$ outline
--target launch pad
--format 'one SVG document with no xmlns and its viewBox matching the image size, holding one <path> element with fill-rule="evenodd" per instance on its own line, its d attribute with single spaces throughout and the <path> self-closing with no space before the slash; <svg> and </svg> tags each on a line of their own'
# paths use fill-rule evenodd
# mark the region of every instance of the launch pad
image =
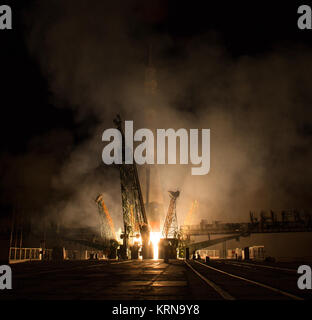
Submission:
<svg viewBox="0 0 312 320">
<path fill-rule="evenodd" d="M 84 261 L 70 261 L 43 263 L 25 263 L 12 265 L 12 290 L 1 291 L 1 300 L 14 300 L 18 299 L 37 300 L 67 300 L 71 299 L 82 300 L 233 300 L 237 299 L 250 300 L 294 300 L 311 299 L 311 290 L 300 290 L 297 286 L 298 277 L 297 272 L 298 264 L 291 263 L 271 265 L 251 262 L 247 263 L 228 260 L 211 261 L 207 264 L 199 260 L 170 260 L 167 264 L 162 260 L 130 260 L 122 262 Z"/>
</svg>

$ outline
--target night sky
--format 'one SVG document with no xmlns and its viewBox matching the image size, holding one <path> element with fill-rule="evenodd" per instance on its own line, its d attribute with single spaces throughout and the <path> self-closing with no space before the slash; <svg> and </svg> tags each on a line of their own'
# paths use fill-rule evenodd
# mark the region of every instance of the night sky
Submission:
<svg viewBox="0 0 312 320">
<path fill-rule="evenodd" d="M 97 138 L 101 147 L 99 132 L 113 125 L 112 117 L 118 110 L 127 118 L 145 104 L 138 97 L 137 84 L 146 61 L 146 45 L 150 40 L 154 43 L 153 62 L 159 73 L 159 90 L 164 95 L 160 100 L 170 105 L 166 127 L 171 127 L 171 115 L 178 114 L 176 122 L 172 120 L 172 127 L 184 125 L 183 119 L 187 119 L 186 126 L 211 128 L 218 138 L 212 148 L 212 158 L 220 137 L 220 144 L 232 142 L 226 137 L 230 134 L 243 151 L 234 146 L 233 158 L 241 163 L 232 168 L 225 164 L 219 177 L 217 165 L 205 179 L 211 178 L 208 187 L 220 195 L 201 199 L 204 208 L 217 208 L 221 202 L 224 206 L 214 217 L 220 218 L 226 212 L 224 220 L 230 219 L 229 207 L 240 212 L 233 219 L 247 217 L 249 208 L 309 208 L 311 191 L 311 145 L 312 131 L 311 104 L 312 30 L 298 30 L 297 25 L 297 1 L 290 4 L 269 1 L 235 2 L 227 5 L 223 2 L 154 0 L 150 1 L 103 1 L 61 1 L 29 1 L 5 1 L 13 7 L 13 30 L 0 31 L 1 103 L 0 199 L 3 216 L 9 214 L 13 206 L 24 209 L 31 215 L 51 215 L 79 212 L 73 202 L 88 211 L 90 204 L 78 191 L 91 188 L 95 198 L 97 192 L 107 192 L 107 201 L 114 217 L 120 209 L 114 209 L 112 204 L 119 201 L 120 193 L 115 198 L 112 192 L 119 189 L 118 174 L 109 170 L 99 161 L 94 164 L 91 159 L 95 153 L 100 157 L 100 149 L 90 147 Z M 194 183 L 206 189 L 206 181 L 188 177 L 187 184 Z M 178 184 L 185 191 L 188 207 L 193 196 L 179 179 Z M 220 150 L 221 159 L 231 157 L 231 151 L 224 147 Z M 227 187 L 219 186 L 222 179 L 231 176 L 238 183 L 226 182 Z M 257 102 L 262 99 L 259 93 L 268 93 L 258 105 L 251 106 L 252 96 Z M 137 74 L 129 89 L 126 85 L 136 70 Z M 78 162 L 84 169 L 76 166 L 78 152 L 85 153 Z M 207 114 L 206 124 L 195 121 Z M 135 119 L 142 126 L 147 115 Z M 242 132 L 251 138 L 247 141 L 240 139 Z M 128 98 L 128 89 L 134 92 L 135 99 Z M 271 130 L 274 125 L 284 131 L 276 133 Z M 243 178 L 241 167 L 246 167 L 247 176 Z M 212 101 L 207 109 L 202 101 Z M 281 126 L 276 120 L 276 114 L 281 116 Z M 229 106 L 232 101 L 243 109 Z M 123 101 L 129 101 L 129 107 L 122 107 Z M 110 181 L 115 181 L 115 187 L 107 187 Z M 267 152 L 258 151 L 265 146 L 269 148 Z M 205 217 L 206 209 L 201 212 L 201 218 Z M 267 102 L 268 109 L 261 109 Z M 239 203 L 246 198 L 246 205 Z M 76 213 L 78 218 L 85 213 Z M 283 107 L 284 98 L 288 106 Z M 57 206 L 57 213 L 51 208 Z"/>
</svg>

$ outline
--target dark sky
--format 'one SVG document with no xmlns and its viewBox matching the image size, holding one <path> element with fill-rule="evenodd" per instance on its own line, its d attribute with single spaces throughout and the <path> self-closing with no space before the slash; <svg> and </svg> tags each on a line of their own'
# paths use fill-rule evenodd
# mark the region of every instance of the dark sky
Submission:
<svg viewBox="0 0 312 320">
<path fill-rule="evenodd" d="M 227 49 L 233 56 L 248 55 L 255 56 L 268 52 L 275 46 L 281 44 L 287 47 L 291 43 L 303 43 L 308 46 L 312 45 L 311 32 L 298 30 L 297 25 L 297 15 L 298 2 L 294 1 L 290 4 L 267 1 L 256 1 L 248 5 L 243 1 L 226 4 L 214 2 L 208 5 L 206 1 L 197 1 L 195 5 L 187 1 L 180 1 L 152 0 L 150 5 L 144 4 L 144 1 L 137 1 L 137 18 L 140 22 L 142 29 L 136 30 L 134 36 L 141 36 L 141 33 L 167 33 L 177 45 L 167 54 L 178 55 L 190 38 L 213 31 L 217 32 Z M 71 127 L 76 130 L 71 109 L 57 109 L 53 104 L 52 98 L 53 94 L 49 89 L 48 80 L 43 76 L 37 61 L 29 53 L 25 40 L 29 26 L 25 25 L 24 15 L 27 15 L 27 10 L 31 11 L 37 1 L 26 0 L 17 2 L 13 0 L 11 4 L 13 11 L 13 30 L 1 32 L 1 94 L 3 109 L 1 120 L 1 136 L 6 138 L 1 139 L 1 150 L 11 152 L 22 152 L 30 138 L 53 128 Z"/>
<path fill-rule="evenodd" d="M 1 70 L 1 124 L 0 185 L 3 213 L 14 204 L 20 207 L 26 206 L 37 212 L 43 211 L 57 203 L 62 211 L 66 201 L 75 201 L 80 195 L 73 195 L 76 191 L 64 183 L 59 188 L 58 177 L 71 170 L 78 172 L 72 162 L 75 152 L 91 141 L 104 118 L 112 114 L 113 110 L 99 114 L 101 103 L 94 108 L 85 103 L 96 90 L 86 90 L 85 97 L 77 93 L 89 85 L 75 80 L 84 72 L 92 77 L 90 86 L 97 87 L 98 74 L 93 75 L 91 65 L 89 73 L 81 70 L 88 65 L 90 43 L 90 57 L 96 57 L 97 46 L 102 49 L 99 39 L 107 34 L 114 35 L 107 43 L 117 43 L 116 49 L 134 45 L 133 51 L 129 50 L 124 67 L 130 74 L 132 55 L 137 56 L 136 64 L 144 66 L 145 53 L 144 48 L 149 39 L 156 39 L 155 64 L 160 70 L 160 91 L 168 83 L 173 84 L 172 71 L 180 72 L 185 67 L 185 75 L 190 74 L 187 85 L 191 95 L 180 97 L 186 104 L 179 107 L 194 115 L 204 111 L 196 107 L 202 104 L 200 98 L 207 89 L 195 87 L 206 75 L 194 76 L 194 69 L 209 67 L 209 49 L 205 60 L 205 50 L 213 47 L 212 58 L 220 54 L 219 64 L 224 63 L 225 70 L 247 70 L 256 78 L 259 71 L 272 63 L 274 69 L 274 56 L 291 61 L 290 73 L 293 83 L 298 79 L 295 98 L 300 100 L 300 119 L 296 122 L 298 134 L 303 139 L 298 142 L 291 135 L 290 140 L 295 141 L 287 152 L 287 158 L 291 154 L 297 167 L 305 168 L 306 163 L 300 164 L 301 158 L 310 159 L 310 154 L 306 150 L 312 134 L 310 80 L 309 76 L 293 75 L 296 65 L 291 56 L 295 56 L 303 71 L 305 61 L 311 60 L 312 30 L 301 31 L 297 29 L 298 4 L 294 1 L 290 4 L 267 1 L 237 1 L 227 4 L 223 2 L 191 1 L 142 0 L 121 2 L 119 9 L 113 3 L 110 8 L 109 1 L 102 19 L 96 8 L 101 6 L 98 1 L 88 5 L 86 1 L 63 1 L 47 1 L 44 5 L 38 1 L 12 1 L 13 19 L 13 30 L 0 31 L 1 48 L 0 52 Z M 285 198 L 287 192 L 297 199 L 296 206 L 307 207 L 311 188 L 311 169 L 297 178 L 292 166 L 284 163 L 291 160 L 283 157 L 284 169 L 280 172 L 276 169 L 281 161 L 279 151 L 267 160 L 264 153 L 261 165 L 265 170 L 264 181 L 268 181 L 272 170 L 272 178 L 285 188 L 284 193 L 276 198 Z M 231 77 L 221 77 L 222 70 L 218 67 L 208 81 L 219 83 L 222 89 L 211 92 L 219 96 L 227 87 L 233 93 L 232 82 L 228 87 L 225 81 L 234 81 Z M 115 69 L 103 63 L 103 74 L 113 81 L 122 74 L 122 55 L 119 51 Z M 231 113 L 233 124 L 246 123 L 249 116 L 247 103 L 247 111 L 243 110 L 244 118 L 236 122 L 235 117 L 241 117 L 239 112 Z M 86 61 L 76 63 L 75 56 L 77 49 L 87 53 Z M 226 190 L 229 199 L 236 199 L 237 187 Z M 238 171 L 230 172 L 240 184 L 245 185 Z M 289 72 L 282 67 L 281 76 L 271 81 L 279 87 L 275 81 L 283 81 L 283 75 Z M 262 197 L 263 189 L 259 186 L 248 202 L 258 195 Z M 98 165 L 91 165 L 92 177 L 98 175 Z M 81 182 L 84 187 L 91 178 L 85 173 Z M 170 93 L 163 93 L 171 101 L 178 101 L 178 95 L 172 98 Z M 268 204 L 274 205 L 274 200 L 263 201 L 264 208 Z M 161 70 L 166 68 L 170 64 L 169 77 Z M 263 112 L 259 109 L 253 109 L 253 115 L 258 112 L 261 118 Z M 67 56 L 67 50 L 58 50 L 67 46 L 72 55 Z M 103 59 L 109 59 L 111 52 L 103 54 Z M 119 26 L 126 27 L 126 38 L 123 29 L 119 32 Z M 206 205 L 217 206 L 208 199 Z M 276 206 L 288 205 L 284 200 Z M 99 100 L 95 97 L 93 102 L 95 106 Z M 259 131 L 266 131 L 265 124 Z M 200 51 L 196 61 L 196 50 Z M 272 79 L 264 78 L 264 83 Z M 300 81 L 305 81 L 301 89 Z M 279 97 L 275 101 L 284 101 Z M 63 36 L 68 32 L 69 38 Z"/>
</svg>

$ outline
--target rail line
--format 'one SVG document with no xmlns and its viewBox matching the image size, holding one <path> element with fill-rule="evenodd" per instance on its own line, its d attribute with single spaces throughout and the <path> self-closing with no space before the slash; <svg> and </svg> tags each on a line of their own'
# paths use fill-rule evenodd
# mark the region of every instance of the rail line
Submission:
<svg viewBox="0 0 312 320">
<path fill-rule="evenodd" d="M 234 278 L 248 283 L 254 286 L 260 287 L 288 298 L 295 300 L 305 300 L 298 296 L 293 294 L 273 287 L 260 282 L 248 279 L 244 277 L 233 274 L 222 270 L 194 260 L 195 263 L 202 266 L 219 273 L 227 277 Z M 208 285 L 216 291 L 223 299 L 228 300 L 236 300 L 235 293 L 234 295 L 229 293 L 230 290 L 225 290 L 216 283 L 207 278 L 207 277 L 194 268 L 191 264 L 186 261 L 185 260 L 185 264 L 200 278 Z"/>
<path fill-rule="evenodd" d="M 275 270 L 284 271 L 288 272 L 297 273 L 297 271 L 296 269 L 292 269 L 280 267 L 264 265 L 252 263 L 242 262 L 243 263 L 238 262 L 226 261 L 228 262 L 224 262 L 227 264 L 241 266 L 250 266 L 256 268 L 265 268 Z"/>
<path fill-rule="evenodd" d="M 220 296 L 226 300 L 235 300 L 235 298 L 227 292 L 213 282 L 211 281 L 201 274 L 196 270 L 187 262 L 185 260 L 185 264 L 199 277 L 207 284 L 215 290 Z"/>
</svg>

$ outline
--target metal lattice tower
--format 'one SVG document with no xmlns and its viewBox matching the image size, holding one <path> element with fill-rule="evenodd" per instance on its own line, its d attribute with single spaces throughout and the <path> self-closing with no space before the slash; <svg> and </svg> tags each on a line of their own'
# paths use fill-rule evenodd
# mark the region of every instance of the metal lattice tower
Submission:
<svg viewBox="0 0 312 320">
<path fill-rule="evenodd" d="M 129 248 L 129 239 L 136 236 L 139 231 L 142 239 L 142 244 L 143 258 L 147 257 L 147 250 L 149 239 L 149 234 L 148 223 L 139 179 L 136 165 L 133 161 L 133 164 L 123 164 L 119 165 L 121 188 L 122 204 L 124 227 L 124 234 L 123 239 L 124 248 Z M 125 139 L 120 116 L 118 114 L 114 122 L 116 126 L 122 134 L 123 143 L 122 146 L 122 153 L 124 159 L 125 151 L 125 147 L 124 143 Z"/>
<path fill-rule="evenodd" d="M 169 194 L 171 198 L 170 201 L 169 206 L 164 225 L 162 234 L 164 238 L 176 238 L 178 234 L 178 225 L 176 209 L 176 201 L 180 194 L 180 191 L 172 192 L 174 191 L 169 191 Z"/>
<path fill-rule="evenodd" d="M 116 240 L 116 235 L 113 222 L 110 215 L 108 210 L 104 202 L 103 197 L 104 196 L 100 195 L 95 200 L 98 205 L 98 210 L 100 218 L 100 227 L 101 237 L 106 240 L 110 240 L 112 239 Z"/>
</svg>

